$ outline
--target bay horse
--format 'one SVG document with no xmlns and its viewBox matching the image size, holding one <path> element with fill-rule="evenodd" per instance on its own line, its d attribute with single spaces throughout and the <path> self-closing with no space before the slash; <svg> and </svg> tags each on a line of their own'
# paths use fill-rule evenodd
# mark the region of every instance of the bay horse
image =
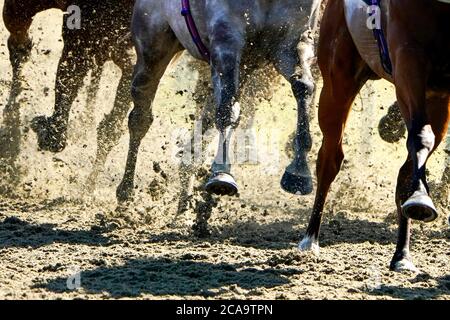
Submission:
<svg viewBox="0 0 450 320">
<path fill-rule="evenodd" d="M 319 120 L 323 139 L 317 162 L 318 187 L 312 215 L 304 237 L 298 246 L 302 250 L 319 251 L 318 238 L 324 204 L 331 185 L 339 171 L 344 157 L 343 148 L 343 137 L 345 125 L 354 99 L 367 80 L 384 78 L 395 85 L 398 104 L 408 132 L 407 144 L 408 156 L 406 161 L 399 171 L 396 194 L 396 200 L 398 215 L 398 236 L 396 250 L 390 264 L 391 270 L 404 271 L 417 271 L 410 257 L 410 237 L 411 219 L 428 222 L 437 218 L 437 212 L 429 195 L 425 169 L 427 161 L 445 136 L 449 121 L 450 107 L 449 103 L 450 87 L 450 44 L 448 37 L 450 30 L 450 5 L 448 0 L 385 0 L 374 10 L 374 1 L 362 0 L 329 0 L 322 19 L 318 51 L 318 62 L 324 81 L 319 104 Z M 390 74 L 386 58 L 381 60 L 379 52 L 383 50 L 374 36 L 375 31 L 368 22 L 369 12 L 378 11 L 381 23 L 377 30 L 382 31 L 391 65 Z"/>
<path fill-rule="evenodd" d="M 12 101 L 16 100 L 21 88 L 21 71 L 31 52 L 32 44 L 29 34 L 29 30 L 34 16 L 39 12 L 53 8 L 65 11 L 71 6 L 79 6 L 81 14 L 80 29 L 70 27 L 68 23 L 69 15 L 65 14 L 62 30 L 62 35 L 64 42 L 64 47 L 58 66 L 55 87 L 55 101 L 54 112 L 50 117 L 40 116 L 33 119 L 31 127 L 37 134 L 39 148 L 46 151 L 61 152 L 66 146 L 67 140 L 66 136 L 70 110 L 87 74 L 92 70 L 92 85 L 88 91 L 88 99 L 94 99 L 103 67 L 106 61 L 111 60 L 121 69 L 122 73 L 116 94 L 114 106 L 110 113 L 106 115 L 99 125 L 97 130 L 98 148 L 93 170 L 90 180 L 94 181 L 97 173 L 103 166 L 110 151 L 117 143 L 122 134 L 122 126 L 125 118 L 131 106 L 131 97 L 129 90 L 131 83 L 133 64 L 133 57 L 130 24 L 134 0 L 90 1 L 86 0 L 5 0 L 3 11 L 3 21 L 10 34 L 8 41 L 8 45 L 13 72 Z"/>
<path fill-rule="evenodd" d="M 239 122 L 239 98 L 241 85 L 246 82 L 251 83 L 252 79 L 247 76 L 250 71 L 264 64 L 271 63 L 285 79 L 289 81 L 298 104 L 298 122 L 295 159 L 285 172 L 282 181 L 283 188 L 289 192 L 307 194 L 312 192 L 312 180 L 307 161 L 307 153 L 311 147 L 311 139 L 309 131 L 308 107 L 315 88 L 310 66 L 315 55 L 313 36 L 319 16 L 320 0 L 297 0 L 191 1 L 182 1 L 183 8 L 179 0 L 136 0 L 132 22 L 132 34 L 138 58 L 132 82 L 132 93 L 134 108 L 129 117 L 130 144 L 125 171 L 122 181 L 117 189 L 117 198 L 120 203 L 130 199 L 132 195 L 137 157 L 141 142 L 153 122 L 152 105 L 160 80 L 169 64 L 179 52 L 186 50 L 196 58 L 210 63 L 216 108 L 215 117 L 216 126 L 220 134 L 218 152 L 211 169 L 212 173 L 205 187 L 209 193 L 221 195 L 235 195 L 238 191 L 238 187 L 232 175 L 229 150 L 233 133 Z M 185 18 L 181 16 L 182 7 Z"/>
</svg>

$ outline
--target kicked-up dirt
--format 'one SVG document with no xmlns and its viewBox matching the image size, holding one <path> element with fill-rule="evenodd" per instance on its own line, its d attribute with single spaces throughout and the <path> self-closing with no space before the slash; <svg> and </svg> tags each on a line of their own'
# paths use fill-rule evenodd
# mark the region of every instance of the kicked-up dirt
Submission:
<svg viewBox="0 0 450 320">
<path fill-rule="evenodd" d="M 319 256 L 298 252 L 296 246 L 307 225 L 314 196 L 293 196 L 282 191 L 279 184 L 284 169 L 292 155 L 290 140 L 295 129 L 296 105 L 288 84 L 279 78 L 260 86 L 273 89 L 255 98 L 250 91 L 241 106 L 247 117 L 241 126 L 251 128 L 257 159 L 234 165 L 233 172 L 240 186 L 239 197 L 209 197 L 201 191 L 217 143 L 208 144 L 207 156 L 197 168 L 179 164 L 185 155 L 184 146 L 201 114 L 196 102 L 197 65 L 187 55 L 170 67 L 161 84 L 154 106 L 155 121 L 143 142 L 138 162 L 134 202 L 118 209 L 114 192 L 123 174 L 128 144 L 126 125 L 119 145 L 113 149 L 94 186 L 86 183 L 92 169 L 96 148 L 96 126 L 111 108 L 120 73 L 113 63 L 107 65 L 95 101 L 86 101 L 86 91 L 81 92 L 71 112 L 68 147 L 60 155 L 38 151 L 35 133 L 30 128 L 30 121 L 35 115 L 51 114 L 54 103 L 54 85 L 57 63 L 62 49 L 61 30 L 62 13 L 55 9 L 37 15 L 31 29 L 34 45 L 31 57 L 24 70 L 26 85 L 20 97 L 20 110 L 6 109 L 12 76 L 6 47 L 7 31 L 0 23 L 0 65 L 1 149 L 15 152 L 2 151 L 0 211 L 0 299 L 105 299 L 114 298 L 165 299 L 193 298 L 258 299 L 450 299 L 450 271 L 449 228 L 446 220 L 449 210 L 447 193 L 439 192 L 448 154 L 442 145 L 428 164 L 430 182 L 440 213 L 439 219 L 431 224 L 413 223 L 412 256 L 421 274 L 390 272 L 388 266 L 395 248 L 396 232 L 394 193 L 397 172 L 406 156 L 405 140 L 390 145 L 379 138 L 377 125 L 395 98 L 392 86 L 383 81 L 368 83 L 356 100 L 345 137 L 346 159 L 342 170 L 332 188 L 320 237 L 321 251 Z M 312 170 L 321 139 L 316 120 L 317 102 L 312 113 L 314 147 L 310 156 Z M 209 235 L 198 236 L 199 225 L 205 227 L 208 216 Z M 15 139 L 5 139 L 13 128 Z"/>
</svg>

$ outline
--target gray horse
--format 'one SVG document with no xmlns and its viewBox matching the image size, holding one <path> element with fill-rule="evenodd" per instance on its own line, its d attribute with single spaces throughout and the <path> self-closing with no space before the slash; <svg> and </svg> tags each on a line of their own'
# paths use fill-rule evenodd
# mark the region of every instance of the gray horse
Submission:
<svg viewBox="0 0 450 320">
<path fill-rule="evenodd" d="M 298 124 L 295 145 L 295 158 L 286 170 L 281 184 L 286 191 L 298 194 L 307 194 L 312 192 L 312 180 L 307 161 L 307 154 L 311 147 L 311 138 L 309 130 L 308 108 L 315 90 L 314 82 L 310 67 L 315 55 L 314 48 L 314 35 L 317 27 L 321 0 L 245 0 L 239 1 L 225 0 L 191 1 L 190 11 L 197 26 L 198 32 L 209 54 L 216 107 L 215 123 L 220 135 L 218 151 L 212 167 L 212 174 L 205 187 L 208 192 L 221 195 L 235 195 L 239 190 L 231 173 L 230 154 L 230 142 L 239 121 L 239 108 L 240 88 L 247 81 L 251 83 L 252 79 L 248 76 L 253 70 L 266 64 L 272 64 L 283 77 L 289 81 L 298 103 Z M 180 13 L 182 8 L 179 0 L 138 0 L 135 5 L 132 23 L 132 32 L 138 58 L 133 77 L 132 92 L 134 107 L 129 117 L 130 144 L 124 177 L 117 190 L 118 202 L 129 200 L 132 195 L 137 156 L 141 141 L 153 122 L 152 105 L 160 80 L 169 64 L 177 54 L 186 49 L 196 58 L 207 60 L 194 41 L 184 19 Z"/>
</svg>

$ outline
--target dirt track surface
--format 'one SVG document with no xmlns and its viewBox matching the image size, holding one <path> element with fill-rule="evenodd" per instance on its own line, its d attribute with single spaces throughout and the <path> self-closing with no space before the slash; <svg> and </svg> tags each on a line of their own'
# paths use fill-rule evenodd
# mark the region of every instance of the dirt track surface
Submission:
<svg viewBox="0 0 450 320">
<path fill-rule="evenodd" d="M 286 82 L 277 80 L 271 100 L 262 99 L 255 102 L 254 128 L 258 139 L 273 137 L 274 154 L 258 149 L 259 163 L 235 165 L 233 171 L 241 187 L 239 197 L 214 198 L 206 203 L 196 195 L 189 199 L 186 212 L 177 211 L 180 194 L 180 171 L 176 155 L 179 149 L 174 131 L 184 129 L 189 131 L 198 112 L 192 98 L 197 74 L 188 67 L 189 59 L 184 57 L 167 71 L 154 104 L 155 121 L 142 146 L 137 169 L 136 199 L 124 210 L 116 210 L 115 189 L 123 173 L 128 137 L 126 130 L 120 144 L 112 151 L 92 193 L 86 187 L 85 182 L 91 170 L 96 148 L 96 126 L 112 106 L 115 87 L 119 78 L 119 70 L 112 64 L 107 66 L 96 101 L 87 108 L 85 92 L 81 92 L 72 110 L 67 150 L 57 155 L 38 151 L 35 134 L 28 128 L 34 115 L 51 114 L 54 101 L 53 89 L 57 62 L 62 48 L 60 37 L 61 12 L 54 10 L 37 15 L 32 27 L 33 53 L 25 68 L 26 88 L 21 96 L 19 153 L 12 170 L 1 179 L 5 195 L 0 196 L 0 299 L 33 299 L 78 298 L 93 299 L 126 298 L 166 299 L 190 298 L 279 299 L 450 299 L 449 229 L 445 221 L 450 209 L 440 194 L 440 218 L 431 224 L 413 223 L 412 255 L 422 274 L 400 274 L 389 271 L 388 266 L 395 248 L 396 234 L 394 195 L 396 173 L 406 155 L 404 138 L 399 144 L 387 144 L 380 139 L 376 129 L 378 122 L 394 99 L 392 86 L 384 82 L 368 83 L 356 101 L 345 139 L 346 162 L 332 189 L 321 234 L 321 254 L 317 257 L 298 252 L 296 246 L 306 227 L 314 196 L 298 197 L 283 193 L 278 184 L 284 169 L 289 162 L 288 139 L 295 129 L 295 102 Z M 11 72 L 6 45 L 7 32 L 0 23 L 0 106 L 3 110 L 8 99 Z M 203 240 L 194 236 L 192 230 L 197 212 L 212 206 L 212 215 L 208 222 L 212 234 Z M 429 173 L 431 187 L 439 185 L 445 161 L 443 145 L 430 162 Z M 314 117 L 313 122 L 314 147 L 310 157 L 312 168 L 321 137 Z M 193 179 L 194 189 L 200 191 L 210 157 Z"/>
</svg>

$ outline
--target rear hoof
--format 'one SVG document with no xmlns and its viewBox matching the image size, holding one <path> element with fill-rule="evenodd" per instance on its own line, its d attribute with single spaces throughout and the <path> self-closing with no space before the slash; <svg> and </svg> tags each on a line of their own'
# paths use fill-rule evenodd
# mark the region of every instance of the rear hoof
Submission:
<svg viewBox="0 0 450 320">
<path fill-rule="evenodd" d="M 133 196 L 133 184 L 128 183 L 122 181 L 118 187 L 116 191 L 116 198 L 119 204 L 123 204 L 124 203 L 132 200 Z"/>
<path fill-rule="evenodd" d="M 409 259 L 403 258 L 402 260 L 396 261 L 392 261 L 391 264 L 390 269 L 393 271 L 403 273 L 420 273 L 420 271 Z"/>
<path fill-rule="evenodd" d="M 297 195 L 307 195 L 313 192 L 313 184 L 311 176 L 312 175 L 302 176 L 295 175 L 287 171 L 285 171 L 281 181 L 281 186 L 283 190 L 289 193 Z"/>
<path fill-rule="evenodd" d="M 438 216 L 437 211 L 430 197 L 424 194 L 418 194 L 410 197 L 402 206 L 402 212 L 404 217 L 425 222 L 430 222 L 435 220 Z"/>
<path fill-rule="evenodd" d="M 200 239 L 204 239 L 209 237 L 212 233 L 207 224 L 196 224 L 192 227 L 194 236 Z"/>
<path fill-rule="evenodd" d="M 38 144 L 40 150 L 49 151 L 55 153 L 61 152 L 65 149 L 66 145 L 66 138 L 64 133 L 57 129 L 57 126 L 52 119 L 44 116 L 40 116 L 33 119 L 31 125 L 32 130 L 37 134 Z"/>
<path fill-rule="evenodd" d="M 387 115 L 382 118 L 379 123 L 378 129 L 380 137 L 385 141 L 389 143 L 395 143 L 401 140 L 405 136 L 406 128 L 399 108 L 396 103 L 389 108 Z"/>
<path fill-rule="evenodd" d="M 230 174 L 221 172 L 222 173 L 216 173 L 211 176 L 209 180 L 205 185 L 205 189 L 208 193 L 213 194 L 224 196 L 224 195 L 233 196 L 238 193 L 238 187 L 236 182 Z"/>
<path fill-rule="evenodd" d="M 311 252 L 315 255 L 319 255 L 320 249 L 318 241 L 308 236 L 305 236 L 301 242 L 299 243 L 298 248 L 300 251 L 307 252 Z"/>
</svg>

